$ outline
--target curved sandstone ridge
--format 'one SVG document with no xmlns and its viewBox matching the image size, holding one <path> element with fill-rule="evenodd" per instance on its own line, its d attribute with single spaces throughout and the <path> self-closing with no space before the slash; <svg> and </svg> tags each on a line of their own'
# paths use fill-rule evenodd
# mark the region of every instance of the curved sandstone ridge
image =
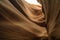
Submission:
<svg viewBox="0 0 60 40">
<path fill-rule="evenodd" d="M 30 3 L 25 2 L 24 5 L 25 5 L 25 9 L 21 8 L 25 11 L 25 13 L 28 17 L 29 19 L 37 23 L 41 23 L 45 22 L 45 16 L 42 10 L 42 5 L 29 4 Z"/>
</svg>

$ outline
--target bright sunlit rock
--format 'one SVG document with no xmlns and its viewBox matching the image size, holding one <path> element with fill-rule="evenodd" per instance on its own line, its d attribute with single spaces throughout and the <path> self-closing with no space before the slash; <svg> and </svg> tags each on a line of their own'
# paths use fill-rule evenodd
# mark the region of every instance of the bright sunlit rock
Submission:
<svg viewBox="0 0 60 40">
<path fill-rule="evenodd" d="M 31 4 L 40 5 L 42 5 L 36 1 L 38 0 L 24 0 L 29 3 Z"/>
</svg>

